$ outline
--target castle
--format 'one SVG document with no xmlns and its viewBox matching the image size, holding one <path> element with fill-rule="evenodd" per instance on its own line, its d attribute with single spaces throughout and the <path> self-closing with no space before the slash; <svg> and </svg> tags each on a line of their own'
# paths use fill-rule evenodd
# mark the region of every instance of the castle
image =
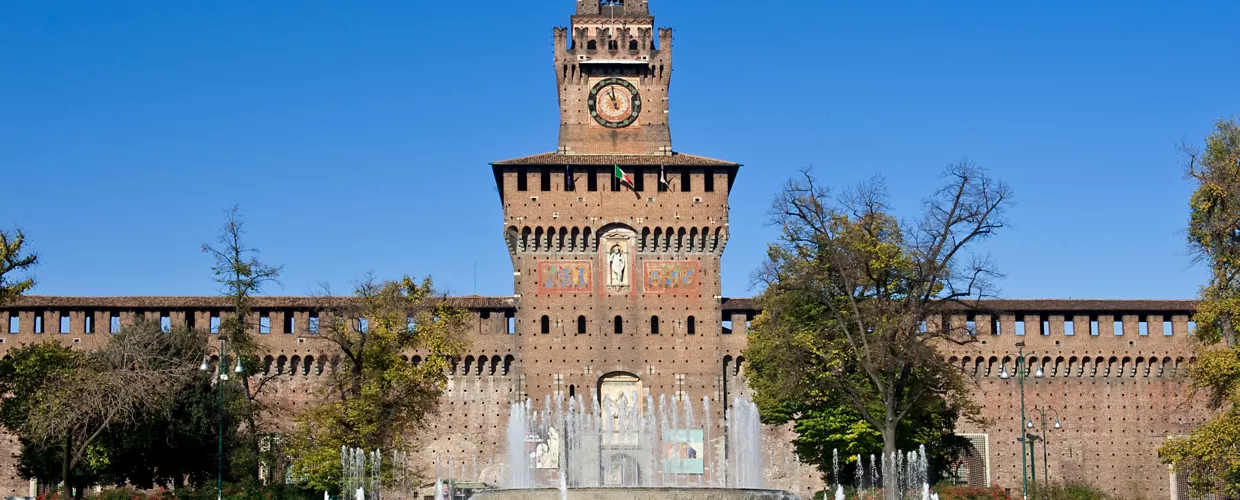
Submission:
<svg viewBox="0 0 1240 500">
<path fill-rule="evenodd" d="M 512 402 L 582 394 L 606 397 L 635 393 L 692 401 L 727 401 L 747 393 L 744 356 L 749 322 L 761 312 L 755 300 L 722 298 L 719 270 L 729 236 L 729 195 L 742 170 L 738 163 L 673 150 L 668 116 L 673 44 L 672 29 L 656 28 L 646 0 L 578 0 L 570 28 L 555 28 L 555 73 L 560 105 L 560 136 L 554 152 L 495 162 L 492 167 L 504 212 L 504 239 L 513 263 L 514 295 L 506 297 L 462 297 L 453 300 L 472 314 L 471 351 L 455 364 L 437 416 L 420 442 L 417 464 L 438 476 L 497 484 L 502 478 L 507 417 Z M 950 319 L 975 329 L 982 341 L 943 353 L 977 383 L 973 391 L 989 428 L 963 423 L 958 432 L 972 441 L 975 453 L 960 470 L 971 484 L 1021 488 L 1020 397 L 1016 380 L 999 376 L 1013 371 L 1020 341 L 1033 363 L 1024 391 L 1028 408 L 1052 408 L 1063 426 L 1048 432 L 1046 462 L 1040 446 L 1035 450 L 1037 477 L 1084 479 L 1128 498 L 1187 498 L 1182 481 L 1158 460 L 1157 449 L 1168 437 L 1184 434 L 1208 417 L 1203 405 L 1186 400 L 1185 367 L 1192 362 L 1192 301 L 996 300 Z M 0 351 L 52 337 L 87 349 L 139 316 L 207 328 L 229 309 L 217 298 L 155 297 L 80 298 L 34 296 L 0 308 Z M 266 350 L 267 373 L 280 376 L 274 402 L 286 416 L 307 405 L 319 376 L 331 368 L 331 349 L 315 337 L 316 300 L 309 298 L 260 298 L 249 321 Z M 793 491 L 807 498 L 823 487 L 821 475 L 794 460 L 788 427 L 768 428 L 764 437 L 767 486 Z M 0 493 L 26 496 L 30 484 L 17 476 L 10 453 L 0 454 Z M 723 452 L 721 444 L 707 442 L 702 464 L 676 471 L 692 480 L 714 480 L 709 454 Z M 721 403 L 703 425 L 715 437 L 724 416 Z M 5 451 L 17 452 L 16 439 L 5 436 Z"/>
</svg>

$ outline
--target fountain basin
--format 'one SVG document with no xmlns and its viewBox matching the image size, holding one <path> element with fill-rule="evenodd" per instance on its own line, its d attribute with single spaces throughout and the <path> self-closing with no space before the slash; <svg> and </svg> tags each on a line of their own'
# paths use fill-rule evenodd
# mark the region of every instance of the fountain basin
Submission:
<svg viewBox="0 0 1240 500">
<path fill-rule="evenodd" d="M 637 499 L 648 500 L 800 500 L 795 494 L 776 490 L 689 488 L 579 488 L 567 490 L 567 497 L 560 489 L 532 489 L 484 491 L 474 495 L 471 500 L 631 500 Z"/>
</svg>

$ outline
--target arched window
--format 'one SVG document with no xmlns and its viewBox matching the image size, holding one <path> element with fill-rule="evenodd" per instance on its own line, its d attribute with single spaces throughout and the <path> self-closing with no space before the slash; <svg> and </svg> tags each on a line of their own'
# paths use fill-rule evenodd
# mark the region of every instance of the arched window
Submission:
<svg viewBox="0 0 1240 500">
<path fill-rule="evenodd" d="M 696 335 L 696 320 L 694 316 L 690 316 L 687 320 L 687 335 Z"/>
<path fill-rule="evenodd" d="M 660 334 L 660 321 L 658 316 L 652 316 L 651 320 L 650 329 L 650 333 L 654 335 Z"/>
<path fill-rule="evenodd" d="M 592 51 L 597 50 L 597 41 L 593 40 L 591 40 L 587 42 L 587 50 Z"/>
<path fill-rule="evenodd" d="M 618 41 L 614 40 L 609 40 L 608 45 L 609 50 L 618 50 L 619 46 Z"/>
<path fill-rule="evenodd" d="M 541 334 L 550 334 L 550 320 L 548 316 L 545 315 L 541 317 L 540 326 L 541 324 Z"/>
<path fill-rule="evenodd" d="M 632 39 L 629 43 L 629 50 L 632 51 L 637 51 L 639 48 L 639 44 L 637 40 L 636 39 Z"/>
<path fill-rule="evenodd" d="M 623 334 L 623 320 L 621 316 L 616 316 L 614 319 L 614 334 Z"/>
<path fill-rule="evenodd" d="M 587 334 L 587 322 L 585 316 L 579 316 L 577 320 L 577 334 Z"/>
</svg>

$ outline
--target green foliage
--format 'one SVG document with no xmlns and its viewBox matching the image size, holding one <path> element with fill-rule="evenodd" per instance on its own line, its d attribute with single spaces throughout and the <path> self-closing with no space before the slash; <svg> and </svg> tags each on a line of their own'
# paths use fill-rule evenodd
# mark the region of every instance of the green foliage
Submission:
<svg viewBox="0 0 1240 500">
<path fill-rule="evenodd" d="M 365 282 L 356 289 L 357 300 L 331 311 L 328 329 L 320 338 L 342 352 L 343 366 L 333 371 L 323 391 L 321 404 L 300 413 L 290 445 L 291 456 L 295 457 L 295 477 L 304 478 L 305 486 L 322 491 L 336 491 L 341 483 L 341 446 L 389 452 L 406 450 L 410 444 L 404 441 L 409 432 L 424 428 L 427 417 L 436 411 L 451 360 L 466 350 L 462 333 L 466 324 L 466 312 L 452 308 L 435 292 L 430 278 L 420 283 L 406 277 L 396 282 Z M 400 356 L 419 352 L 426 358 L 416 366 Z M 389 479 L 405 475 L 406 471 L 385 471 Z"/>
<path fill-rule="evenodd" d="M 222 496 L 226 500 L 317 500 L 322 498 L 321 492 L 316 492 L 289 485 L 263 485 L 253 480 L 237 483 L 225 483 Z M 209 487 L 191 488 L 180 488 L 173 490 L 144 491 L 128 487 L 107 489 L 89 496 L 89 500 L 215 500 L 217 496 L 217 489 L 213 485 Z"/>
<path fill-rule="evenodd" d="M 1195 334 L 1197 363 L 1192 366 L 1189 373 L 1194 388 L 1193 395 L 1205 393 L 1211 407 L 1218 411 L 1210 422 L 1196 429 L 1186 437 L 1168 440 L 1160 452 L 1165 462 L 1174 464 L 1178 472 L 1188 476 L 1190 485 L 1195 492 L 1240 495 L 1240 349 L 1237 345 L 1236 323 L 1240 316 L 1240 125 L 1234 119 L 1218 121 L 1214 132 L 1206 139 L 1204 149 L 1182 148 L 1188 158 L 1188 174 L 1198 185 L 1190 200 L 1191 213 L 1188 230 L 1188 241 L 1199 262 L 1206 264 L 1210 271 L 1209 282 L 1202 286 L 1199 308 L 1193 317 L 1199 326 Z"/>
<path fill-rule="evenodd" d="M 1107 494 L 1085 482 L 1079 481 L 1070 481 L 1066 483 L 1055 483 L 1048 487 L 1033 485 L 1029 494 L 1031 500 L 1120 500 L 1120 499 Z M 1137 500 L 1135 499 L 1123 499 L 1127 500 Z"/>
<path fill-rule="evenodd" d="M 1013 498 L 1002 489 L 998 487 L 985 488 L 974 486 L 941 486 L 935 489 L 941 500 L 1013 500 Z"/>
<path fill-rule="evenodd" d="M 18 230 L 12 233 L 5 231 L 0 231 L 0 305 L 5 304 L 33 288 L 36 284 L 34 277 L 13 278 L 14 273 L 28 271 L 37 265 L 38 259 L 37 255 L 24 253 L 25 236 L 22 231 Z"/>
<path fill-rule="evenodd" d="M 923 219 L 906 228 L 890 214 L 884 188 L 877 180 L 839 198 L 819 186 L 808 171 L 802 179 L 790 181 L 771 211 L 782 234 L 768 249 L 768 259 L 756 278 L 767 286 L 760 298 L 763 314 L 754 321 L 746 352 L 749 380 L 769 418 L 794 421 L 806 433 L 797 444 L 802 459 L 828 471 L 827 453 L 835 447 L 851 455 L 883 443 L 881 451 L 889 453 L 918 444 L 934 445 L 950 434 L 957 418 L 977 415 L 960 372 L 947 364 L 937 351 L 944 342 L 972 343 L 972 333 L 939 320 L 987 293 L 989 277 L 996 275 L 986 258 L 968 258 L 973 245 L 1004 226 L 1003 214 L 1009 203 L 1010 189 L 967 162 L 947 168 L 944 185 L 926 201 Z"/>
<path fill-rule="evenodd" d="M 222 295 L 229 300 L 233 310 L 220 318 L 219 334 L 228 340 L 228 353 L 221 353 L 221 357 L 240 356 L 244 369 L 237 394 L 226 388 L 226 416 L 234 430 L 234 445 L 228 449 L 230 468 L 239 471 L 253 471 L 263 467 L 273 471 L 282 468 L 281 457 L 262 444 L 273 436 L 265 419 L 268 414 L 261 398 L 264 390 L 275 375 L 261 375 L 264 371 L 261 356 L 264 350 L 249 333 L 258 327 L 250 321 L 253 317 L 251 303 L 254 296 L 261 294 L 266 285 L 278 282 L 283 268 L 266 264 L 258 258 L 260 251 L 250 246 L 244 241 L 245 229 L 238 208 L 234 207 L 227 211 L 227 220 L 221 229 L 215 245 L 205 244 L 201 250 L 213 258 L 212 273 Z"/>
<path fill-rule="evenodd" d="M 50 395 L 49 381 L 65 380 L 84 365 L 84 354 L 49 338 L 43 342 L 21 346 L 8 351 L 8 358 L 0 361 L 0 393 L 8 396 L 0 400 L 0 424 L 10 433 L 22 435 L 35 411 Z"/>
</svg>

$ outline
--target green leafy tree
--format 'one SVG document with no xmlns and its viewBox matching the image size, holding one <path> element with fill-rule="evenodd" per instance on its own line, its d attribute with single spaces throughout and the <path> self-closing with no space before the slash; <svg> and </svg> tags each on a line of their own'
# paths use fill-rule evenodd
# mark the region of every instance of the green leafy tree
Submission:
<svg viewBox="0 0 1240 500">
<path fill-rule="evenodd" d="M 1204 393 L 1216 413 L 1210 421 L 1182 439 L 1171 439 L 1162 449 L 1162 456 L 1181 473 L 1189 476 L 1191 486 L 1200 493 L 1221 493 L 1233 496 L 1240 496 L 1240 350 L 1237 346 L 1237 320 L 1240 316 L 1240 125 L 1233 119 L 1217 121 L 1215 130 L 1206 140 L 1204 149 L 1187 146 L 1181 148 L 1187 158 L 1187 175 L 1198 184 L 1190 200 L 1191 214 L 1187 233 L 1189 244 L 1198 261 L 1209 269 L 1209 281 L 1202 287 L 1199 307 L 1193 318 L 1199 326 L 1194 335 L 1197 361 L 1189 370 L 1196 394 Z"/>
<path fill-rule="evenodd" d="M 0 231 L 0 305 L 7 303 L 33 288 L 36 284 L 35 278 L 27 276 L 15 279 L 14 274 L 30 270 L 37 265 L 38 257 L 34 254 L 28 253 L 22 248 L 25 244 L 25 235 L 20 229 L 14 232 Z"/>
<path fill-rule="evenodd" d="M 940 405 L 969 418 L 976 414 L 961 373 L 940 357 L 939 348 L 945 342 L 973 342 L 971 333 L 941 319 L 989 293 L 990 279 L 997 275 L 989 259 L 971 253 L 978 243 L 1005 226 L 1004 213 L 1011 202 L 1010 188 L 967 161 L 946 168 L 943 183 L 924 203 L 921 219 L 906 225 L 889 214 L 889 202 L 881 181 L 875 180 L 837 198 L 817 183 L 810 171 L 789 182 L 772 207 L 773 222 L 781 228 L 780 238 L 768 248 L 768 259 L 755 278 L 766 287 L 760 299 L 764 311 L 752 333 L 746 358 L 750 363 L 749 375 L 757 391 L 773 400 L 843 401 L 882 438 L 882 451 L 889 456 L 900 449 L 902 423 Z M 888 500 L 896 498 L 895 476 L 887 473 L 885 489 Z"/>
<path fill-rule="evenodd" d="M 290 444 L 290 454 L 295 458 L 293 475 L 315 490 L 337 491 L 341 483 L 341 446 L 389 452 L 409 450 L 410 443 L 406 440 L 410 433 L 425 428 L 428 417 L 437 411 L 451 359 L 465 350 L 464 332 L 467 324 L 467 312 L 452 307 L 436 292 L 429 278 L 419 283 L 406 276 L 399 281 L 387 282 L 366 281 L 356 288 L 356 300 L 338 301 L 328 307 L 330 320 L 320 339 L 342 355 L 340 365 L 332 370 L 320 394 L 321 402 L 298 416 L 296 429 Z M 384 472 L 389 481 L 408 475 L 411 471 L 389 470 Z M 420 364 L 413 364 L 401 356 L 420 352 L 425 358 Z"/>
<path fill-rule="evenodd" d="M 114 464 L 106 443 L 110 434 L 146 418 L 170 415 L 186 387 L 203 378 L 196 368 L 205 353 L 205 346 L 199 334 L 184 328 L 166 332 L 155 322 L 141 321 L 124 328 L 98 350 L 83 353 L 49 342 L 15 350 L 10 360 L 0 363 L 0 375 L 5 377 L 0 389 L 7 395 L 0 410 L 5 416 L 5 426 L 24 440 L 24 449 L 31 454 L 22 460 L 26 473 L 38 477 L 47 477 L 46 465 L 53 449 L 59 452 L 64 495 L 81 494 L 83 487 L 105 476 Z"/>
<path fill-rule="evenodd" d="M 265 286 L 278 283 L 282 267 L 268 265 L 259 259 L 259 251 L 245 243 L 245 229 L 238 208 L 233 206 L 227 213 L 227 218 L 215 244 L 203 244 L 203 252 L 213 257 L 212 273 L 222 295 L 230 301 L 232 311 L 221 318 L 219 333 L 228 339 L 230 346 L 241 358 L 245 372 L 240 376 L 241 388 L 238 398 L 229 396 L 231 392 L 226 388 L 226 419 L 244 424 L 236 429 L 236 446 L 228 447 L 231 468 L 237 472 L 228 474 L 238 481 L 251 475 L 250 471 L 258 471 L 261 464 L 271 469 L 276 468 L 279 458 L 264 447 L 272 433 L 264 419 L 265 411 L 262 396 L 275 375 L 263 375 L 261 356 L 264 351 L 250 333 L 259 327 L 252 320 L 252 299 L 262 293 Z"/>
</svg>

